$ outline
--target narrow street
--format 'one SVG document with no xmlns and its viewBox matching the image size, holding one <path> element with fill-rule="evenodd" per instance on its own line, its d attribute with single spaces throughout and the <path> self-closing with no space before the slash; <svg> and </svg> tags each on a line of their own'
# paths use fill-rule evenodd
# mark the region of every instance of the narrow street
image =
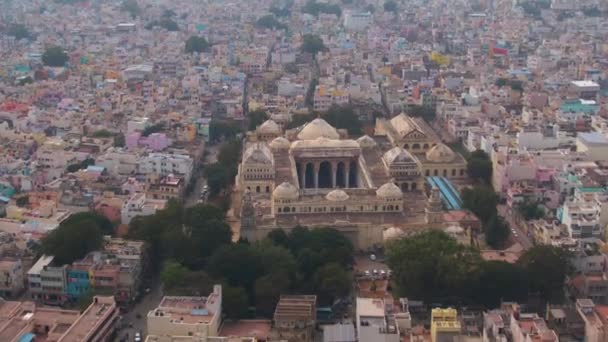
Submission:
<svg viewBox="0 0 608 342">
<path fill-rule="evenodd" d="M 520 244 L 524 250 L 530 249 L 534 245 L 531 240 L 523 230 L 518 225 L 513 218 L 513 214 L 510 213 L 510 209 L 504 205 L 499 205 L 497 208 L 499 213 L 505 220 L 508 224 L 510 228 L 514 230 L 518 234 L 515 237 L 511 231 L 511 236 L 512 240 Z"/>
<path fill-rule="evenodd" d="M 152 282 L 153 286 L 150 289 L 150 293 L 144 294 L 140 302 L 135 304 L 133 308 L 122 316 L 122 323 L 123 329 L 119 329 L 117 336 L 118 341 L 133 341 L 136 332 L 140 332 L 142 336 L 142 341 L 145 341 L 145 337 L 147 334 L 147 321 L 146 316 L 149 311 L 157 307 L 162 297 L 162 293 L 160 283 L 160 279 Z"/>
<path fill-rule="evenodd" d="M 196 177 L 194 189 L 184 200 L 185 205 L 188 207 L 194 206 L 199 202 L 202 189 L 207 183 L 207 182 L 204 176 L 204 170 L 205 166 L 217 162 L 217 159 L 220 145 L 208 145 L 206 151 L 204 159 L 198 169 L 193 172 L 193 177 Z"/>
</svg>

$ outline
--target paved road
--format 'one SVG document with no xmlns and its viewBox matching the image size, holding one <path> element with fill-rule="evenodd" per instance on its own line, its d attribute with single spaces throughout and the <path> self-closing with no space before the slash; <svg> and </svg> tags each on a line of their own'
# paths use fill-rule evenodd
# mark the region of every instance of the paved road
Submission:
<svg viewBox="0 0 608 342">
<path fill-rule="evenodd" d="M 208 144 L 205 157 L 199 169 L 194 171 L 193 177 L 196 177 L 195 186 L 193 190 L 185 200 L 186 206 L 188 207 L 193 206 L 199 202 L 200 198 L 202 187 L 208 183 L 203 175 L 204 165 L 208 165 L 217 162 L 217 158 L 219 151 L 219 145 L 209 146 Z"/>
<path fill-rule="evenodd" d="M 497 208 L 499 213 L 505 220 L 509 225 L 509 227 L 517 233 L 517 237 L 511 236 L 514 241 L 519 243 L 525 250 L 532 248 L 533 244 L 531 240 L 515 221 L 517 221 L 513 217 L 513 215 L 508 207 L 504 205 L 499 205 Z"/>
<path fill-rule="evenodd" d="M 117 336 L 119 340 L 128 334 L 129 338 L 125 341 L 134 341 L 135 332 L 142 332 L 142 341 L 145 341 L 145 337 L 147 334 L 147 321 L 146 316 L 149 311 L 157 307 L 162 297 L 162 292 L 160 286 L 160 280 L 158 279 L 152 282 L 153 286 L 150 290 L 150 292 L 144 295 L 140 302 L 135 305 L 134 308 L 127 313 L 123 314 L 122 320 L 127 328 L 120 330 Z M 131 329 L 128 325 L 132 325 Z"/>
</svg>

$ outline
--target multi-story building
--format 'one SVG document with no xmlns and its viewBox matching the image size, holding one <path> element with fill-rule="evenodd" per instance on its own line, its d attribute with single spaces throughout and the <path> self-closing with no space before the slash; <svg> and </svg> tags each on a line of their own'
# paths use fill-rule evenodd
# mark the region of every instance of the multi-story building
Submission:
<svg viewBox="0 0 608 342">
<path fill-rule="evenodd" d="M 152 174 L 156 174 L 160 176 L 167 176 L 171 174 L 178 176 L 182 176 L 187 184 L 191 178 L 193 167 L 193 160 L 190 156 L 178 154 L 154 153 L 150 153 L 150 154 L 140 159 L 139 168 L 139 173 L 145 175 Z"/>
<path fill-rule="evenodd" d="M 7 298 L 19 295 L 24 290 L 24 275 L 21 258 L 2 258 L 0 261 L 0 297 Z"/>
<path fill-rule="evenodd" d="M 165 296 L 161 301 L 158 307 L 148 312 L 147 316 L 148 332 L 149 336 L 147 341 L 168 342 L 172 342 L 178 340 L 188 341 L 188 337 L 196 337 L 203 341 L 211 341 L 206 338 L 218 336 L 221 318 L 222 298 L 221 285 L 215 285 L 212 293 L 206 297 L 187 297 Z"/>
<path fill-rule="evenodd" d="M 373 298 L 357 298 L 356 303 L 356 327 L 359 341 L 369 341 L 396 342 L 400 340 L 400 336 L 394 318 L 389 316 L 387 308 L 387 304 L 383 299 Z"/>
<path fill-rule="evenodd" d="M 0 341 L 31 341 L 64 342 L 111 342 L 119 313 L 116 303 L 112 297 L 95 296 L 91 305 L 81 314 L 78 311 L 44 307 L 38 307 L 32 302 L 20 302 L 0 300 Z"/>
<path fill-rule="evenodd" d="M 345 13 L 344 18 L 344 27 L 348 30 L 352 30 L 357 31 L 364 30 L 372 23 L 373 17 L 370 12 L 359 13 L 355 12 L 350 12 Z"/>
<path fill-rule="evenodd" d="M 132 219 L 137 216 L 147 216 L 155 214 L 157 210 L 163 209 L 166 204 L 166 200 L 159 200 L 147 198 L 144 193 L 135 193 L 124 203 L 121 209 L 121 222 L 124 224 L 129 224 Z"/>
<path fill-rule="evenodd" d="M 585 342 L 602 342 L 608 340 L 608 306 L 604 305 L 596 305 L 592 299 L 578 299 L 576 302 L 576 311 L 583 320 L 585 324 Z"/>
<path fill-rule="evenodd" d="M 459 337 L 461 333 L 461 325 L 458 319 L 458 314 L 456 309 L 449 308 L 445 309 L 436 308 L 431 311 L 431 341 L 433 342 L 446 341 L 450 339 L 454 339 Z"/>
<path fill-rule="evenodd" d="M 276 339 L 281 340 L 296 341 L 300 341 L 304 342 L 313 340 L 313 334 L 316 321 L 316 296 L 312 295 L 282 295 L 275 309 L 273 320 L 276 334 Z"/>
<path fill-rule="evenodd" d="M 185 190 L 184 178 L 176 177 L 172 174 L 169 175 L 156 181 L 151 184 L 146 192 L 147 196 L 153 199 L 158 200 L 181 199 L 183 195 Z"/>
</svg>

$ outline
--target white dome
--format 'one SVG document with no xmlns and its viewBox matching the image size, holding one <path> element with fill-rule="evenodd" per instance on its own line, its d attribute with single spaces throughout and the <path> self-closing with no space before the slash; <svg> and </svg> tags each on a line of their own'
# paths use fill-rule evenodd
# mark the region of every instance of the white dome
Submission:
<svg viewBox="0 0 608 342">
<path fill-rule="evenodd" d="M 290 143 L 286 138 L 282 137 L 277 137 L 270 143 L 270 147 L 273 149 L 287 149 L 290 147 Z"/>
<path fill-rule="evenodd" d="M 370 137 L 368 135 L 364 135 L 356 140 L 362 148 L 372 148 L 376 146 L 377 146 L 376 142 Z"/>
<path fill-rule="evenodd" d="M 383 185 L 376 191 L 376 195 L 381 198 L 390 198 L 395 199 L 404 197 L 403 196 L 403 194 L 401 190 L 398 186 L 393 183 L 387 183 Z"/>
<path fill-rule="evenodd" d="M 326 199 L 330 201 L 344 201 L 348 199 L 350 197 L 342 190 L 337 189 L 332 191 L 326 195 Z"/>
<path fill-rule="evenodd" d="M 243 160 L 244 164 L 272 164 L 272 155 L 269 150 L 267 146 L 264 144 L 259 143 L 255 143 L 247 148 L 243 155 Z"/>
<path fill-rule="evenodd" d="M 305 125 L 303 129 L 299 133 L 297 137 L 301 140 L 314 140 L 321 137 L 329 139 L 339 139 L 340 137 L 336 129 L 330 125 L 323 119 L 318 118 Z"/>
<path fill-rule="evenodd" d="M 268 134 L 280 134 L 280 128 L 277 123 L 272 120 L 269 119 L 257 127 L 256 131 L 257 133 Z"/>
<path fill-rule="evenodd" d="M 456 157 L 453 151 L 447 146 L 441 143 L 440 143 L 430 149 L 426 154 L 426 160 L 437 163 L 445 163 L 453 161 Z"/>
<path fill-rule="evenodd" d="M 299 198 L 299 193 L 297 188 L 292 184 L 287 182 L 284 182 L 277 187 L 276 187 L 274 191 L 273 192 L 273 199 L 290 200 L 295 200 Z"/>
<path fill-rule="evenodd" d="M 405 234 L 402 230 L 396 227 L 391 227 L 383 231 L 383 240 L 387 240 L 396 239 L 403 237 Z"/>
</svg>

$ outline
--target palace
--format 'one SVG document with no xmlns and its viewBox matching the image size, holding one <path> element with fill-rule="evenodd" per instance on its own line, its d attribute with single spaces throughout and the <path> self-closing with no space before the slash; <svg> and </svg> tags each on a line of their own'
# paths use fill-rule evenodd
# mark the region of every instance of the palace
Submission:
<svg viewBox="0 0 608 342">
<path fill-rule="evenodd" d="M 330 226 L 340 230 L 359 248 L 366 248 L 383 242 L 383 231 L 394 226 L 403 229 L 423 229 L 436 222 L 430 222 L 426 196 L 422 190 L 426 176 L 437 175 L 449 178 L 466 178 L 466 162 L 464 158 L 440 142 L 437 136 L 424 121 L 401 114 L 388 121 L 378 118 L 373 138 L 366 135 L 355 140 L 349 139 L 346 131 L 334 128 L 322 119 L 318 118 L 299 128 L 283 131 L 279 125 L 270 120 L 257 127 L 256 131 L 248 134 L 245 143 L 242 161 L 236 178 L 234 212 L 240 214 L 241 224 L 240 236 L 253 241 L 262 239 L 274 228 L 290 229 L 297 225 L 312 227 Z"/>
</svg>

